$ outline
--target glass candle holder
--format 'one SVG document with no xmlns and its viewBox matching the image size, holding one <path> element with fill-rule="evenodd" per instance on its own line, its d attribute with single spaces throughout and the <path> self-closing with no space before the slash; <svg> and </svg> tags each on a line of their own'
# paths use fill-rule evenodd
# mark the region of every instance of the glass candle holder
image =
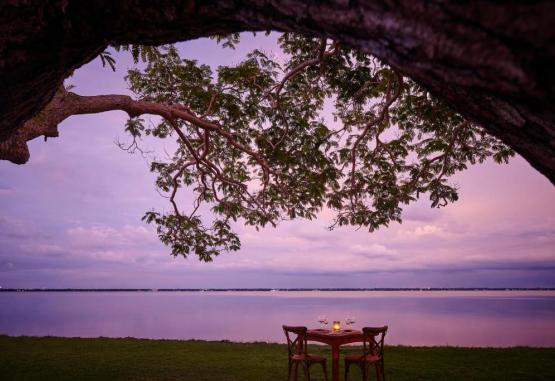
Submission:
<svg viewBox="0 0 555 381">
<path fill-rule="evenodd" d="M 332 327 L 334 331 L 339 331 L 340 329 L 340 321 L 333 321 L 333 325 Z"/>
</svg>

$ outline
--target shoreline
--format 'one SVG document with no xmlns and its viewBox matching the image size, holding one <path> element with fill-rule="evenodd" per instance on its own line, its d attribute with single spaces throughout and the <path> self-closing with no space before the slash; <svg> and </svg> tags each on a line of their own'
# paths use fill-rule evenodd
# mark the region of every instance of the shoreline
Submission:
<svg viewBox="0 0 555 381">
<path fill-rule="evenodd" d="M 92 341 L 96 340 L 109 341 L 131 341 L 188 343 L 224 344 L 245 345 L 274 345 L 286 347 L 286 342 L 260 341 L 235 341 L 226 339 L 214 340 L 197 339 L 157 338 L 135 337 L 117 337 L 97 336 L 93 337 L 71 336 L 54 336 L 50 335 L 42 336 L 20 335 L 9 335 L 0 332 L 0 340 L 5 338 L 14 339 L 32 339 L 43 340 L 47 339 L 85 341 Z M 469 346 L 447 345 L 417 345 L 395 344 L 391 345 L 386 343 L 385 346 L 389 348 L 424 349 L 438 349 L 489 350 L 487 349 L 498 350 L 529 349 L 538 350 L 555 350 L 555 346 L 527 346 L 523 345 L 511 346 Z M 319 347 L 327 347 L 327 344 L 323 344 L 318 342 L 309 342 L 309 345 Z M 362 346 L 355 343 L 342 346 L 342 348 L 356 348 Z"/>
<path fill-rule="evenodd" d="M 0 292 L 430 292 L 453 291 L 461 292 L 470 291 L 555 291 L 555 288 L 543 287 L 518 288 L 504 287 L 494 288 L 496 287 L 460 288 L 435 288 L 431 287 L 423 288 L 4 288 L 0 287 Z"/>
</svg>

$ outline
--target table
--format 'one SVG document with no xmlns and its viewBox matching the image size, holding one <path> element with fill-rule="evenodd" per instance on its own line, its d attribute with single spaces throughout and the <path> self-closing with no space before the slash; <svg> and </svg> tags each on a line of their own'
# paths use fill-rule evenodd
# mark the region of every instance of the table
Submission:
<svg viewBox="0 0 555 381">
<path fill-rule="evenodd" d="M 307 332 L 307 340 L 324 343 L 330 345 L 332 350 L 332 381 L 339 381 L 339 346 L 344 344 L 358 342 L 363 342 L 363 335 L 362 331 L 356 330 L 342 330 L 335 332 L 325 329 L 309 329 Z"/>
</svg>

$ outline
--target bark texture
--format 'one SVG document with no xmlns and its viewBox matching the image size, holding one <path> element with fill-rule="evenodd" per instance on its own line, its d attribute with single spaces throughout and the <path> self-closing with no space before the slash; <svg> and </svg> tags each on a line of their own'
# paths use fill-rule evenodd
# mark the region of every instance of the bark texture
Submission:
<svg viewBox="0 0 555 381">
<path fill-rule="evenodd" d="M 456 2 L 435 0 L 359 1 L 337 0 L 333 1 L 299 0 L 194 1 L 100 0 L 81 1 L 73 0 L 4 0 L 0 6 L 0 147 L 9 149 L 7 142 L 24 135 L 25 122 L 37 114 L 52 98 L 62 82 L 74 69 L 89 61 L 110 44 L 127 43 L 158 44 L 235 31 L 271 29 L 331 37 L 376 56 L 447 101 L 468 118 L 481 124 L 490 132 L 511 146 L 555 184 L 555 17 L 555 1 L 466 1 Z M 13 162 L 26 162 L 25 155 L 15 155 Z M 13 146 L 14 152 L 23 149 Z"/>
</svg>

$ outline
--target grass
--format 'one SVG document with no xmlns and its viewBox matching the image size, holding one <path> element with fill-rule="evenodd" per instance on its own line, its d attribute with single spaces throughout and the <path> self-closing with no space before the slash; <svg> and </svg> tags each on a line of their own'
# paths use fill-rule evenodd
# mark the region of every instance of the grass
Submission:
<svg viewBox="0 0 555 381">
<path fill-rule="evenodd" d="M 213 380 L 224 381 L 269 381 L 286 380 L 286 346 L 277 344 L 163 340 L 91 338 L 19 337 L 0 336 L 0 380 L 58 380 L 170 380 L 193 381 Z M 449 381 L 464 380 L 527 380 L 555 380 L 555 348 L 532 348 L 522 347 L 502 349 L 491 348 L 421 347 L 388 346 L 385 350 L 386 374 L 388 381 L 403 380 Z M 330 356 L 329 348 L 325 346 L 313 346 L 310 351 Z M 320 370 L 315 365 L 312 379 L 316 381 L 324 379 Z M 353 367 L 349 380 L 360 380 L 360 372 Z M 343 353 L 355 351 L 354 347 L 344 347 Z M 331 363 L 327 365 L 331 374 Z"/>
</svg>

